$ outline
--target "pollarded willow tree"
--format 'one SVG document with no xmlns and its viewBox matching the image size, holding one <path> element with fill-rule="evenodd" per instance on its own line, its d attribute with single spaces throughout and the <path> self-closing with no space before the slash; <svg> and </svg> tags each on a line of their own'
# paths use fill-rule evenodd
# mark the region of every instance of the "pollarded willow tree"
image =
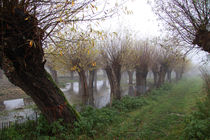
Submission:
<svg viewBox="0 0 210 140">
<path fill-rule="evenodd" d="M 186 56 L 179 52 L 176 56 L 177 56 L 176 59 L 174 67 L 174 71 L 176 75 L 176 79 L 175 77 L 176 81 L 177 81 L 181 79 L 184 73 L 185 72 L 190 69 L 191 65 L 191 61 L 189 59 L 188 60 Z"/>
<path fill-rule="evenodd" d="M 74 71 L 78 73 L 80 80 L 81 88 L 81 92 L 83 104 L 89 104 L 93 105 L 93 89 L 92 91 L 93 85 L 94 75 L 94 71 L 96 68 L 96 64 L 98 53 L 97 49 L 95 47 L 95 43 L 94 39 L 90 37 L 91 35 L 82 31 L 84 32 L 76 32 L 73 36 L 72 32 L 71 35 L 67 34 L 63 34 L 59 33 L 59 40 L 57 40 L 55 46 L 51 46 L 53 45 L 51 43 L 49 48 L 48 46 L 48 51 L 52 52 L 48 55 L 49 60 L 53 62 L 54 66 L 54 70 L 55 69 L 63 73 L 69 73 L 69 71 Z M 80 39 L 75 42 L 70 42 L 68 38 L 79 38 L 80 36 Z M 88 80 L 86 74 L 87 71 L 91 71 L 90 72 L 89 86 L 88 84 Z"/>
<path fill-rule="evenodd" d="M 180 54 L 185 55 L 181 53 L 182 47 L 185 44 L 181 44 L 179 40 L 175 37 L 165 37 L 164 39 L 160 40 L 159 46 L 160 44 L 161 48 L 160 55 L 160 60 L 159 60 L 161 64 L 160 68 L 161 72 L 160 71 L 160 76 L 166 75 L 167 77 L 168 82 L 171 82 L 171 75 L 172 71 L 177 63 L 176 63 L 177 61 L 175 60 L 179 59 Z M 160 82 L 161 82 L 159 86 L 164 83 L 165 79 L 165 77 L 159 77 Z M 186 52 L 185 54 L 186 56 L 188 52 Z"/>
<path fill-rule="evenodd" d="M 71 0 L 38 0 L 40 1 L 32 0 L 0 0 L 0 33 L 1 37 L 0 44 L 0 67 L 8 78 L 10 82 L 19 87 L 27 94 L 31 97 L 41 111 L 46 117 L 49 122 L 55 121 L 61 118 L 64 122 L 73 124 L 73 122 L 79 120 L 79 115 L 70 105 L 61 91 L 53 81 L 50 75 L 45 71 L 44 67 L 45 61 L 43 48 L 48 41 L 54 42 L 53 39 L 54 32 L 58 31 L 67 24 L 77 21 L 84 21 L 93 20 L 110 16 L 101 11 L 95 12 L 99 9 L 94 5 L 96 0 L 79 0 L 75 1 Z M 91 10 L 87 10 L 87 6 L 92 8 Z"/>
<path fill-rule="evenodd" d="M 180 38 L 181 39 L 190 44 L 198 45 L 201 49 L 209 53 L 210 53 L 210 1 L 208 0 L 155 0 L 154 10 L 157 15 L 166 23 L 175 36 L 179 36 Z"/>
<path fill-rule="evenodd" d="M 124 46 L 122 45 L 121 38 L 115 33 L 114 33 L 109 36 L 112 38 L 107 38 L 103 44 L 102 42 L 101 54 L 104 64 L 104 68 L 107 74 L 108 79 L 110 84 L 111 90 L 111 101 L 112 99 L 112 98 L 117 99 L 121 99 L 121 92 L 120 88 L 121 74 L 122 67 L 123 57 L 126 51 Z"/>
<path fill-rule="evenodd" d="M 136 92 L 138 96 L 143 94 L 146 93 L 147 83 L 147 77 L 149 70 L 151 64 L 153 51 L 150 47 L 151 47 L 148 40 L 140 40 L 135 42 L 135 53 L 136 61 L 135 59 L 136 79 Z"/>
<path fill-rule="evenodd" d="M 130 34 L 127 34 L 125 38 L 122 41 L 122 45 L 124 46 L 125 50 L 125 52 L 123 56 L 122 65 L 122 71 L 126 71 L 128 75 L 128 81 L 129 87 L 128 94 L 132 96 L 134 96 L 134 82 L 133 84 L 134 79 L 133 77 L 135 69 L 136 63 L 135 64 L 136 60 L 136 59 L 135 55 L 134 55 L 136 51 L 134 47 L 134 39 L 133 41 L 130 35 Z"/>
</svg>

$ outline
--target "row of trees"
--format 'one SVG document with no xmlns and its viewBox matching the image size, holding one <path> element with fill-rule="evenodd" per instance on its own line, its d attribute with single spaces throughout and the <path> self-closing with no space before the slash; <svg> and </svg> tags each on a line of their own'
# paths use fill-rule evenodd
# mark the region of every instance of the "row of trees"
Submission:
<svg viewBox="0 0 210 140">
<path fill-rule="evenodd" d="M 73 43 L 66 43 L 67 38 L 60 38 L 57 45 L 62 45 L 63 50 L 61 54 L 59 49 L 53 49 L 49 48 L 47 49 L 52 51 L 49 53 L 48 60 L 53 68 L 61 72 L 69 73 L 73 71 L 77 72 L 79 76 L 81 85 L 82 98 L 84 104 L 89 104 L 93 105 L 93 81 L 94 81 L 97 69 L 101 69 L 105 70 L 108 78 L 111 90 L 111 104 L 113 99 L 121 99 L 121 76 L 122 72 L 127 72 L 129 76 L 129 84 L 133 86 L 133 77 L 134 71 L 136 74 L 136 95 L 141 95 L 146 93 L 147 89 L 147 76 L 149 71 L 153 72 L 154 82 L 154 87 L 159 87 L 165 82 L 165 78 L 167 74 L 167 80 L 171 83 L 171 74 L 173 70 L 176 74 L 176 80 L 179 80 L 187 67 L 189 63 L 184 54 L 180 50 L 180 43 L 174 38 L 170 39 L 168 38 L 164 40 L 163 39 L 143 40 L 134 40 L 128 33 L 119 35 L 114 33 L 107 35 L 102 39 L 98 38 L 97 42 L 93 40 L 84 40 L 79 42 Z M 89 73 L 89 82 L 86 74 L 87 70 Z M 56 46 L 51 47 L 56 48 Z"/>
<path fill-rule="evenodd" d="M 49 42 L 54 42 L 55 33 L 67 25 L 77 21 L 89 21 L 107 17 L 113 14 L 112 13 L 107 15 L 107 8 L 102 6 L 102 10 L 97 12 L 98 8 L 94 5 L 98 2 L 94 0 L 83 0 L 79 1 L 67 0 L 63 1 L 57 0 L 40 1 L 28 0 L 0 0 L 0 33 L 1 37 L 0 44 L 0 67 L 8 78 L 10 82 L 24 90 L 34 101 L 42 112 L 51 123 L 61 118 L 66 122 L 72 123 L 77 120 L 79 120 L 79 115 L 68 103 L 60 90 L 51 78 L 44 68 L 45 60 L 43 47 L 44 49 Z M 158 0 L 156 9 L 158 15 L 174 30 L 176 30 L 178 35 L 185 40 L 189 38 L 191 44 L 197 45 L 205 51 L 209 52 L 209 1 L 207 0 L 170 0 L 172 1 L 166 0 Z M 110 11 L 118 9 L 115 5 Z M 92 7 L 91 10 L 87 10 L 86 7 Z M 111 72 L 114 73 L 113 67 Z M 161 72 L 164 68 L 160 68 Z M 118 78 L 117 74 L 113 74 Z"/>
</svg>

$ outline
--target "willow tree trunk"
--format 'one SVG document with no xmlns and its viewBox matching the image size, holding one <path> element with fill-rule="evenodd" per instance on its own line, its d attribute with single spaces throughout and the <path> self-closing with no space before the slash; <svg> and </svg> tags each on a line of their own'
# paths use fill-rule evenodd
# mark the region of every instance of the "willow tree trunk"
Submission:
<svg viewBox="0 0 210 140">
<path fill-rule="evenodd" d="M 181 71 L 175 71 L 176 77 L 176 81 L 178 81 L 182 78 L 182 74 Z"/>
<path fill-rule="evenodd" d="M 154 71 L 151 72 L 153 72 L 154 82 L 154 87 L 156 87 L 157 89 L 158 85 L 158 72 Z"/>
<path fill-rule="evenodd" d="M 165 82 L 166 72 L 166 68 L 165 68 L 162 66 L 161 65 L 159 73 L 157 74 L 159 74 L 158 79 L 158 87 L 159 87 Z"/>
<path fill-rule="evenodd" d="M 172 82 L 171 77 L 172 70 L 171 69 L 167 71 L 167 80 L 170 84 Z"/>
<path fill-rule="evenodd" d="M 128 84 L 131 85 L 133 85 L 133 77 L 134 71 L 127 71 L 129 79 L 129 80 Z"/>
<path fill-rule="evenodd" d="M 129 79 L 129 83 L 128 81 L 129 86 L 128 93 L 130 96 L 134 96 L 134 92 L 133 83 L 133 75 L 134 71 L 127 71 Z"/>
<path fill-rule="evenodd" d="M 120 82 L 121 80 L 121 65 L 118 63 L 113 63 L 112 66 L 112 73 L 114 74 L 112 74 L 114 78 L 114 89 L 115 87 L 114 99 L 116 99 L 120 100 L 121 98 Z"/>
<path fill-rule="evenodd" d="M 94 106 L 94 78 L 96 73 L 95 72 L 97 71 L 93 70 L 90 70 L 89 73 L 89 87 L 88 85 L 89 93 L 89 104 L 93 106 Z"/>
<path fill-rule="evenodd" d="M 137 96 L 141 95 L 146 93 L 147 84 L 146 77 L 147 79 L 148 70 L 143 68 L 144 69 L 137 67 L 136 70 L 136 92 Z"/>
<path fill-rule="evenodd" d="M 110 86 L 111 90 L 110 95 L 110 107 L 112 104 L 112 102 L 115 90 L 114 85 L 114 78 L 112 72 L 112 70 L 110 66 L 106 66 L 105 68 L 105 72 L 106 71 Z"/>
<path fill-rule="evenodd" d="M 59 119 L 63 119 L 64 123 L 70 123 L 72 124 L 80 119 L 79 115 L 68 102 L 62 92 L 57 86 L 54 82 L 51 77 L 44 68 L 45 61 L 44 60 L 44 54 L 42 46 L 43 31 L 38 27 L 37 19 L 33 16 L 26 13 L 24 13 L 24 9 L 20 9 L 13 5 L 12 4 L 10 8 L 6 7 L 1 7 L 0 18 L 0 27 L 4 27 L 0 29 L 1 36 L 0 45 L 0 67 L 4 72 L 10 82 L 19 87 L 28 95 L 31 97 L 37 106 L 46 117 L 49 122 L 53 122 Z M 20 13 L 20 12 L 25 14 L 28 20 L 24 20 L 26 19 Z M 7 1 L 9 3 L 13 2 Z"/>
<path fill-rule="evenodd" d="M 84 70 L 81 70 L 78 72 L 80 79 L 81 92 L 82 96 L 82 102 L 84 105 L 88 105 L 88 102 L 89 94 L 87 81 L 86 74 Z"/>
</svg>

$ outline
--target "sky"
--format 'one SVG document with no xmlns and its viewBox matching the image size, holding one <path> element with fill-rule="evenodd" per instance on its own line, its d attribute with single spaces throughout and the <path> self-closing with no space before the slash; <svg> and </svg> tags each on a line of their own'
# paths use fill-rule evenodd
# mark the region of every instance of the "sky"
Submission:
<svg viewBox="0 0 210 140">
<path fill-rule="evenodd" d="M 116 16 L 113 18 L 106 20 L 103 26 L 105 29 L 113 31 L 119 30 L 119 28 L 123 28 L 128 29 L 132 32 L 133 32 L 139 37 L 145 38 L 146 37 L 156 36 L 161 33 L 157 31 L 159 30 L 158 21 L 155 19 L 157 18 L 155 14 L 152 11 L 151 6 L 147 4 L 147 0 L 136 0 L 132 1 L 128 1 L 124 6 L 126 6 L 128 10 L 132 10 L 133 14 L 128 15 L 124 14 L 119 15 L 121 16 Z"/>
<path fill-rule="evenodd" d="M 164 33 L 162 32 L 163 28 L 163 25 L 157 20 L 157 16 L 153 13 L 151 6 L 147 3 L 147 0 L 134 0 L 126 3 L 128 10 L 132 10 L 133 14 L 129 15 L 122 14 L 106 21 L 105 22 L 103 28 L 104 28 L 111 31 L 116 31 L 120 29 L 118 28 L 125 28 L 129 30 L 131 31 L 129 32 L 135 33 L 136 37 L 139 38 L 148 38 L 160 36 Z M 199 50 L 193 50 L 188 57 L 188 58 L 192 60 L 194 64 L 201 64 L 206 57 L 207 53 L 203 51 Z"/>
</svg>

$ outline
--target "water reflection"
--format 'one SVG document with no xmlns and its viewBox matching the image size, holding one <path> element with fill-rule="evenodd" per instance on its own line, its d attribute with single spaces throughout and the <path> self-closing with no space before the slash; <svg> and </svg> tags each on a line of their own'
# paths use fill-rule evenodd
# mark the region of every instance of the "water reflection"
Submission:
<svg viewBox="0 0 210 140">
<path fill-rule="evenodd" d="M 99 80 L 94 84 L 93 97 L 93 103 L 95 107 L 100 108 L 105 106 L 109 103 L 110 99 L 110 88 L 109 81 L 107 80 Z M 80 92 L 80 86 L 79 82 L 73 82 L 71 83 L 66 83 L 66 84 L 65 88 L 61 88 L 61 89 L 64 93 L 68 101 L 72 104 L 79 105 L 84 103 L 84 98 Z M 26 106 L 33 104 L 33 102 L 31 98 L 21 98 L 23 99 L 7 100 L 3 101 L 5 102 L 0 103 L 1 110 L 7 110 L 22 109 Z M 133 96 L 135 96 L 135 93 L 134 86 L 129 86 L 125 84 L 122 85 L 121 92 L 122 96 L 128 95 Z M 91 100 L 92 99 L 86 99 L 87 103 L 90 104 Z"/>
<path fill-rule="evenodd" d="M 99 80 L 101 81 L 97 81 L 96 85 L 94 87 L 93 93 L 94 99 L 94 103 L 96 107 L 100 107 L 99 108 L 104 106 L 109 103 L 110 95 L 110 90 L 108 85 L 107 87 L 107 80 Z M 67 90 L 63 90 L 64 93 L 68 101 L 72 104 L 82 104 L 82 98 L 83 98 L 81 94 L 79 94 L 79 83 L 74 81 L 73 86 L 67 86 L 70 84 L 67 84 L 65 88 Z"/>
<path fill-rule="evenodd" d="M 94 101 L 94 106 L 98 108 L 101 108 L 107 105 L 110 101 L 110 90 L 109 81 L 107 80 L 98 80 L 95 86 L 94 87 L 93 93 Z M 65 88 L 67 90 L 63 90 L 66 97 L 68 101 L 72 104 L 78 105 L 83 103 L 83 98 L 81 94 L 79 94 L 79 83 L 74 81 L 73 86 L 69 86 L 68 82 Z M 131 89 L 128 89 L 128 86 L 124 86 L 121 90 L 122 92 L 122 96 L 128 95 L 128 91 Z M 89 103 L 90 101 L 90 99 L 85 100 Z M 133 92 L 132 95 L 134 96 Z M 130 92 L 132 92 L 131 90 Z"/>
<path fill-rule="evenodd" d="M 17 116 L 20 116 L 20 118 L 24 118 L 29 117 L 29 116 L 34 117 L 34 111 L 31 109 L 27 109 L 26 106 L 33 104 L 34 104 L 31 98 L 21 98 L 23 99 L 8 100 L 1 103 L 0 104 L 0 109 L 5 110 L 16 110 L 11 112 L 10 111 L 7 115 L 1 116 L 0 114 L 0 120 L 8 121 L 12 121 L 17 120 Z M 93 99 L 94 107 L 101 108 L 107 105 L 110 101 L 110 88 L 109 81 L 107 80 L 98 80 L 94 85 L 93 95 Z M 72 83 L 66 83 L 66 84 L 65 88 L 61 88 L 70 104 L 80 105 L 84 103 L 83 100 L 82 94 L 80 94 L 80 85 L 78 82 L 74 82 Z M 121 89 L 122 93 L 121 91 L 122 96 L 129 95 L 134 96 L 134 87 L 132 86 L 129 87 L 128 85 L 124 84 Z M 90 105 L 91 99 L 87 99 L 87 103 L 89 103 Z M 78 107 L 80 106 L 75 106 Z"/>
</svg>

